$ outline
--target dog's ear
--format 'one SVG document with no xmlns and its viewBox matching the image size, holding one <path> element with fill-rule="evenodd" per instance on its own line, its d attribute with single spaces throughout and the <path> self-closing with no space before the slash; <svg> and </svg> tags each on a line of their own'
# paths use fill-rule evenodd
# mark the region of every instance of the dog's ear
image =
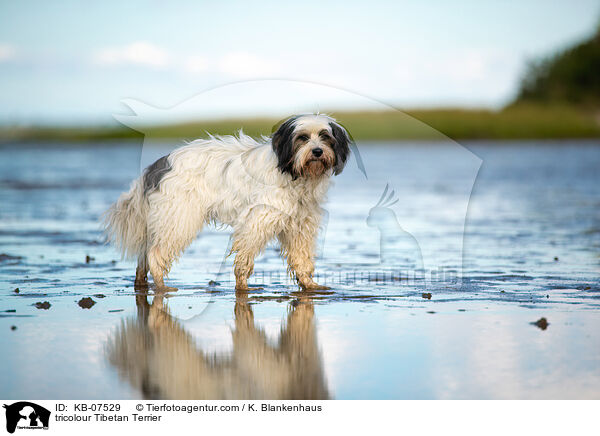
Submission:
<svg viewBox="0 0 600 436">
<path fill-rule="evenodd" d="M 293 117 L 288 119 L 280 125 L 273 135 L 272 138 L 272 147 L 277 157 L 279 170 L 283 173 L 289 173 L 294 179 L 298 176 L 294 174 L 293 167 L 293 159 L 294 155 L 293 144 L 294 123 L 298 117 Z"/>
<path fill-rule="evenodd" d="M 345 165 L 350 152 L 349 146 L 352 141 L 348 133 L 342 126 L 335 122 L 330 122 L 329 124 L 332 130 L 333 135 L 335 140 L 334 148 L 334 152 L 336 157 L 336 161 L 333 169 L 335 175 L 339 175 L 342 171 Z"/>
</svg>

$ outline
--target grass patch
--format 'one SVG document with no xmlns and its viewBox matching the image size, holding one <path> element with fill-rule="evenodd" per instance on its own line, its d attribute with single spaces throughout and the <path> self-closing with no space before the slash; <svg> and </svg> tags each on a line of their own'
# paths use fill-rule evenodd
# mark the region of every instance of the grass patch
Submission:
<svg viewBox="0 0 600 436">
<path fill-rule="evenodd" d="M 455 139 L 525 139 L 600 138 L 600 125 L 597 114 L 568 106 L 548 106 L 519 104 L 511 106 L 499 111 L 480 109 L 438 109 L 398 111 L 383 111 L 331 112 L 341 123 L 346 126 L 356 140 L 429 140 L 442 139 L 446 136 Z M 273 126 L 280 120 L 276 118 L 249 118 L 245 119 L 205 120 L 168 125 L 157 125 L 145 127 L 144 132 L 148 137 L 157 138 L 192 139 L 205 136 L 207 131 L 213 134 L 232 134 L 243 128 L 244 132 L 252 136 L 269 135 Z M 78 141 L 131 139 L 143 137 L 141 133 L 123 126 L 93 127 L 60 127 L 0 128 L 0 142 L 49 140 Z"/>
</svg>

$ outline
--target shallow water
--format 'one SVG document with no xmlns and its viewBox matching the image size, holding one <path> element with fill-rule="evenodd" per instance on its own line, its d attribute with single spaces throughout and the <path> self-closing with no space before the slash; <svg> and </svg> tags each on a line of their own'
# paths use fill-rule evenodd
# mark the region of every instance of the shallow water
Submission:
<svg viewBox="0 0 600 436">
<path fill-rule="evenodd" d="M 333 290 L 309 295 L 297 293 L 273 244 L 256 262 L 256 275 L 250 281 L 264 288 L 244 295 L 234 293 L 230 259 L 226 259 L 229 229 L 205 229 L 173 269 L 168 282 L 180 291 L 164 296 L 134 294 L 133 285 L 134 262 L 122 261 L 115 249 L 104 245 L 97 219 L 139 173 L 140 156 L 144 163 L 169 151 L 167 143 L 143 147 L 140 143 L 4 145 L 0 150 L 0 295 L 0 398 L 338 398 L 600 398 L 600 147 L 598 142 L 467 143 L 466 149 L 450 143 L 359 144 L 367 178 L 352 160 L 330 191 L 317 264 L 318 280 Z M 549 325 L 532 324 L 544 317 Z"/>
</svg>

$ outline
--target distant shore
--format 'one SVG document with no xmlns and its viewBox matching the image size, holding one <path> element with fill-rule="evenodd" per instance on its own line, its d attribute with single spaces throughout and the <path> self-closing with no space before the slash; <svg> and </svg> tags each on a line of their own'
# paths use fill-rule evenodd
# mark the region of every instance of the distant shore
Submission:
<svg viewBox="0 0 600 436">
<path fill-rule="evenodd" d="M 433 140 L 448 137 L 455 139 L 551 139 L 578 138 L 600 138 L 600 114 L 568 106 L 515 105 L 498 111 L 483 109 L 425 109 L 401 111 L 379 111 L 329 112 L 348 128 L 355 140 Z M 71 127 L 33 126 L 24 127 L 14 126 L 0 126 L 0 142 L 39 141 L 43 140 L 78 141 L 113 140 L 141 138 L 142 133 L 127 127 L 126 126 L 75 126 Z M 241 127 L 245 133 L 252 136 L 269 135 L 273 127 L 279 120 L 275 118 L 239 118 L 218 120 L 201 120 L 176 124 L 147 126 L 142 129 L 147 136 L 155 138 L 171 138 L 192 139 L 205 136 L 207 131 L 213 134 L 236 134 Z"/>
</svg>

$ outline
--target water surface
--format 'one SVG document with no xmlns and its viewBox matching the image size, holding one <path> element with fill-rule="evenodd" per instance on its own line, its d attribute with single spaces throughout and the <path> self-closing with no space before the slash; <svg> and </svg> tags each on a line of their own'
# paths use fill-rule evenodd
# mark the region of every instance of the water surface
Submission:
<svg viewBox="0 0 600 436">
<path fill-rule="evenodd" d="M 235 295 L 230 260 L 225 258 L 230 229 L 205 229 L 173 269 L 168 282 L 181 290 L 165 296 L 133 292 L 134 262 L 122 261 L 114 248 L 104 245 L 97 219 L 138 174 L 140 159 L 167 153 L 171 144 L 142 148 L 140 143 L 102 143 L 67 145 L 52 143 L 5 145 L 0 150 L 0 278 L 0 396 L 4 398 L 106 399 L 113 398 L 283 398 L 389 399 L 452 398 L 600 398 L 600 148 L 598 142 L 549 142 L 468 143 L 463 151 L 437 143 L 359 144 L 368 178 L 351 162 L 330 191 L 317 264 L 318 280 L 332 287 L 332 292 L 303 295 L 289 280 L 274 244 L 256 262 L 256 276 L 250 281 L 263 287 L 260 291 Z M 533 324 L 544 317 L 549 325 Z"/>
</svg>

